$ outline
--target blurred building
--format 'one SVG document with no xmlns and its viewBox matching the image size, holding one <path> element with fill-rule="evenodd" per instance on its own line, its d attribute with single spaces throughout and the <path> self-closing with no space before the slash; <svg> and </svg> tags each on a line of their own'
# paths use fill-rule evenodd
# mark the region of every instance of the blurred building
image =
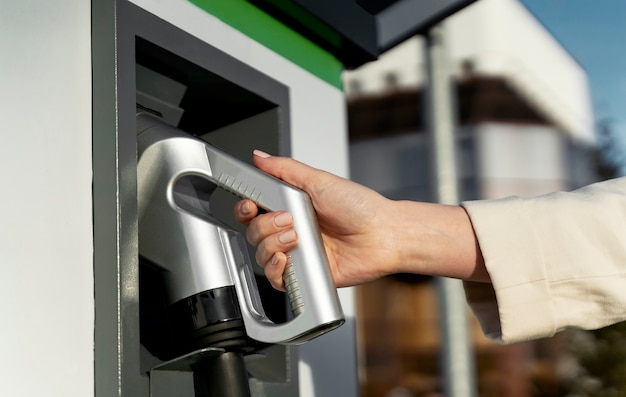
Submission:
<svg viewBox="0 0 626 397">
<path fill-rule="evenodd" d="M 502 197 L 510 195 L 533 196 L 556 190 L 569 190 L 595 181 L 594 149 L 594 122 L 586 74 L 580 65 L 537 19 L 518 0 L 480 0 L 446 20 L 447 45 L 456 96 L 459 181 L 463 200 Z M 427 142 L 428 137 L 423 128 L 424 110 L 422 97 L 425 79 L 423 38 L 416 37 L 392 49 L 379 60 L 345 73 L 344 80 L 349 114 L 351 178 L 393 199 L 431 200 Z M 438 313 L 434 290 L 428 278 L 407 275 L 384 279 L 359 289 L 363 396 L 435 396 L 442 391 L 437 366 L 439 347 Z M 485 340 L 474 321 L 473 342 L 475 346 L 480 396 L 560 396 L 560 382 L 568 376 L 562 353 L 563 336 L 509 346 L 499 346 Z"/>
</svg>

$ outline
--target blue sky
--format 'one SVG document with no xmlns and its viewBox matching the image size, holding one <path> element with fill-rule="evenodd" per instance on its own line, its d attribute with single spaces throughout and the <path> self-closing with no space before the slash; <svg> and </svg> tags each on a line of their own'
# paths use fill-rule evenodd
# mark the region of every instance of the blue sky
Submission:
<svg viewBox="0 0 626 397">
<path fill-rule="evenodd" d="M 587 71 L 592 97 L 593 108 L 596 120 L 606 118 L 614 120 L 614 132 L 622 138 L 623 148 L 626 154 L 626 0 L 520 0 L 562 44 L 582 66 Z"/>
</svg>

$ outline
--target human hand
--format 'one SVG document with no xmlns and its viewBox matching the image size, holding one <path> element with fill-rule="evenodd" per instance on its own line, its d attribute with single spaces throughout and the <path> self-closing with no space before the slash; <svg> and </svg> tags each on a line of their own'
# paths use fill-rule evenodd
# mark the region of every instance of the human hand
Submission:
<svg viewBox="0 0 626 397">
<path fill-rule="evenodd" d="M 336 286 L 340 287 L 358 284 L 378 278 L 393 271 L 394 257 L 396 253 L 395 241 L 391 236 L 391 228 L 386 225 L 385 209 L 389 207 L 390 201 L 374 191 L 356 183 L 308 166 L 290 158 L 270 156 L 262 152 L 255 151 L 254 162 L 258 168 L 308 193 L 316 211 L 323 241 L 329 261 L 331 273 Z M 247 226 L 246 237 L 251 244 L 257 246 L 256 261 L 265 271 L 266 276 L 275 288 L 285 290 L 282 277 L 287 260 L 286 253 L 297 246 L 297 235 L 293 227 L 293 218 L 288 212 L 278 211 L 259 215 L 259 210 L 252 201 L 244 199 L 236 204 L 234 211 L 237 220 Z"/>
</svg>

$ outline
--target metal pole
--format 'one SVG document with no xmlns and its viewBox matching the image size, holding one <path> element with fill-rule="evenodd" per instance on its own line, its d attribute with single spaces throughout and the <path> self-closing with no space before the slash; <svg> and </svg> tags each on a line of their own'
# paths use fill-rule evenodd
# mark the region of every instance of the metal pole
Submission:
<svg viewBox="0 0 626 397">
<path fill-rule="evenodd" d="M 454 205 L 459 204 L 458 181 L 456 167 L 456 145 L 454 133 L 456 123 L 455 100 L 452 90 L 450 67 L 446 52 L 445 31 L 443 23 L 428 30 L 426 37 L 425 57 L 427 61 L 428 85 L 426 96 L 428 127 L 430 143 L 432 178 L 436 202 Z M 461 281 L 447 278 L 436 278 L 436 284 L 440 313 L 440 325 L 442 335 L 440 361 L 440 368 L 443 379 L 444 396 L 449 397 L 476 397 L 475 366 L 472 348 L 470 343 L 467 310 L 463 288 Z"/>
</svg>

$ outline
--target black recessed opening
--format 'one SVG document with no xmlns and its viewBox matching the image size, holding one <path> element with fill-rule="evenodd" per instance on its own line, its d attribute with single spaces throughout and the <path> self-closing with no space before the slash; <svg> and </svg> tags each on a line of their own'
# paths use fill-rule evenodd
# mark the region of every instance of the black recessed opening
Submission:
<svg viewBox="0 0 626 397">
<path fill-rule="evenodd" d="M 137 36 L 136 45 L 136 63 L 187 87 L 180 103 L 172 104 L 182 109 L 182 116 L 178 122 L 177 127 L 187 132 L 198 135 L 202 135 L 219 128 L 250 117 L 276 107 L 277 105 L 258 95 L 226 79 L 156 45 Z M 169 98 L 160 97 L 159 100 L 168 102 Z"/>
</svg>

